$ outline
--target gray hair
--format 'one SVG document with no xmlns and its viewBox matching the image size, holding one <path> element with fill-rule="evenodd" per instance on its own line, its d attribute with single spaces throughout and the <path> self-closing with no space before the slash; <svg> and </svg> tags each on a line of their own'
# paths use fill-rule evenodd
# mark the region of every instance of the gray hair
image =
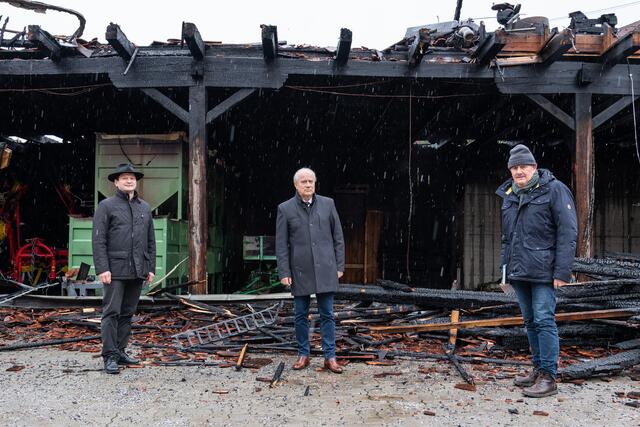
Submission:
<svg viewBox="0 0 640 427">
<path fill-rule="evenodd" d="M 304 167 L 296 171 L 293 177 L 293 180 L 294 186 L 298 180 L 299 180 L 301 175 L 305 173 L 309 173 L 313 175 L 314 180 L 317 180 L 315 172 L 309 168 Z"/>
</svg>

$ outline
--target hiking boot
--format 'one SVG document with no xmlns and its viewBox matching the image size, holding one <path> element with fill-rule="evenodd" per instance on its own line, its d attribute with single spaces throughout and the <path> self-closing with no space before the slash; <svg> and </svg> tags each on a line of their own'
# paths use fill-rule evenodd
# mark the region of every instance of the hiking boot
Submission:
<svg viewBox="0 0 640 427">
<path fill-rule="evenodd" d="M 343 368 L 338 364 L 336 359 L 335 358 L 331 358 L 326 360 L 325 359 L 324 367 L 332 372 L 337 374 L 341 374 L 343 372 Z"/>
<path fill-rule="evenodd" d="M 117 363 L 120 365 L 136 365 L 140 364 L 140 361 L 135 359 L 126 353 L 122 350 L 120 350 L 118 355 L 118 359 Z"/>
<path fill-rule="evenodd" d="M 533 385 L 540 374 L 539 368 L 535 367 L 531 371 L 526 374 L 521 376 L 517 376 L 514 380 L 514 385 L 521 387 L 528 387 Z"/>
<path fill-rule="evenodd" d="M 305 368 L 310 365 L 309 364 L 310 360 L 309 361 L 309 356 L 299 356 L 299 357 L 295 364 L 294 364 L 292 369 L 296 370 L 300 370 Z"/>
<path fill-rule="evenodd" d="M 117 355 L 110 355 L 104 359 L 104 369 L 107 374 L 119 374 L 119 369 L 118 362 L 119 356 Z"/>
<path fill-rule="evenodd" d="M 533 386 L 523 389 L 523 395 L 529 397 L 538 398 L 545 397 L 557 394 L 557 386 L 556 381 L 548 372 L 541 371 L 536 380 Z"/>
</svg>

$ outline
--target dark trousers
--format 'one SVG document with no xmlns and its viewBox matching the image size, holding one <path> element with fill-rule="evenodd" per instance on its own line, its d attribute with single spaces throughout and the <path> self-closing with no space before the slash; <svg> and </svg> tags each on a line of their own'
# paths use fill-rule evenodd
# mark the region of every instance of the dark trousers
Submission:
<svg viewBox="0 0 640 427">
<path fill-rule="evenodd" d="M 326 360 L 336 357 L 335 340 L 335 322 L 333 312 L 333 293 L 321 293 L 316 295 L 316 299 L 320 316 L 320 327 L 322 342 L 323 353 Z M 309 322 L 308 318 L 310 302 L 310 296 L 294 296 L 295 308 L 295 333 L 298 346 L 298 352 L 300 356 L 310 356 L 309 328 Z"/>
<path fill-rule="evenodd" d="M 131 330 L 132 316 L 135 314 L 138 303 L 143 282 L 141 279 L 133 279 L 129 280 L 114 280 L 109 284 L 103 286 L 103 297 L 101 331 L 102 339 L 102 356 L 106 358 L 111 355 L 117 354 L 119 350 L 123 352 L 127 345 Z"/>
<path fill-rule="evenodd" d="M 559 337 L 555 319 L 556 297 L 556 292 L 552 283 L 535 283 L 519 281 L 512 281 L 511 285 L 515 290 L 526 329 L 532 355 L 532 364 L 556 378 L 559 353 Z"/>
</svg>

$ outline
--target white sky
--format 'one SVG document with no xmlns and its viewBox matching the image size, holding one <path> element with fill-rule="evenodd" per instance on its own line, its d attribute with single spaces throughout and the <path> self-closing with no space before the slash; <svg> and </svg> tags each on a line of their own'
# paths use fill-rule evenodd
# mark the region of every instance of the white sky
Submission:
<svg viewBox="0 0 640 427">
<path fill-rule="evenodd" d="M 95 37 L 104 42 L 105 30 L 110 21 L 119 24 L 129 39 L 137 45 L 147 45 L 153 41 L 165 41 L 170 38 L 180 38 L 181 21 L 195 22 L 204 40 L 231 43 L 259 42 L 260 38 L 259 24 L 278 25 L 278 38 L 289 43 L 322 46 L 336 46 L 340 28 L 345 27 L 353 31 L 353 47 L 363 46 L 382 49 L 402 39 L 407 27 L 452 20 L 456 4 L 456 0 L 400 0 L 318 0 L 314 1 L 296 0 L 233 0 L 229 1 L 211 0 L 156 1 L 150 0 L 111 0 L 105 1 L 51 0 L 48 2 L 78 11 L 85 16 L 87 23 L 82 39 L 90 40 Z M 604 13 L 615 12 L 618 18 L 619 27 L 640 19 L 640 1 L 620 0 L 524 0 L 521 12 L 525 16 L 545 16 L 552 20 L 550 25 L 562 28 L 569 24 L 568 13 L 581 9 L 590 18 L 595 18 Z M 14 7 L 6 3 L 0 3 L 0 15 L 11 17 L 7 28 L 16 30 L 30 24 L 40 25 L 51 34 L 70 35 L 77 27 L 77 19 L 69 14 L 51 11 L 43 15 Z M 483 18 L 489 30 L 498 26 L 491 5 L 500 1 L 464 0 L 461 18 Z"/>
</svg>

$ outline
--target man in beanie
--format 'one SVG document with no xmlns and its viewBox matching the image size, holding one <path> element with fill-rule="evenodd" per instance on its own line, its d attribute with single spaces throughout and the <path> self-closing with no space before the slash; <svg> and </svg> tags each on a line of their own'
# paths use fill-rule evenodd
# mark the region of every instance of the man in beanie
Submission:
<svg viewBox="0 0 640 427">
<path fill-rule="evenodd" d="M 153 223 L 150 206 L 138 196 L 136 189 L 138 180 L 143 179 L 143 174 L 135 169 L 131 164 L 120 164 L 116 170 L 107 177 L 116 187 L 114 195 L 100 202 L 96 210 L 93 222 L 93 256 L 96 273 L 104 286 L 103 295 L 101 330 L 102 340 L 102 353 L 105 371 L 110 374 L 119 374 L 119 366 L 139 363 L 125 352 L 131 330 L 131 319 L 136 310 L 144 280 L 151 282 L 155 275 L 155 263 L 156 247 Z"/>
<path fill-rule="evenodd" d="M 525 145 L 517 145 L 511 150 L 508 165 L 512 177 L 500 186 L 496 192 L 502 199 L 502 240 L 500 265 L 504 269 L 508 280 L 516 292 L 527 333 L 534 367 L 527 375 L 516 377 L 515 384 L 524 388 L 523 395 L 530 397 L 543 397 L 557 394 L 556 376 L 559 351 L 559 340 L 555 319 L 556 289 L 571 280 L 571 270 L 575 255 L 577 232 L 577 222 L 573 197 L 569 189 L 547 169 L 537 169 L 536 159 Z"/>
</svg>

